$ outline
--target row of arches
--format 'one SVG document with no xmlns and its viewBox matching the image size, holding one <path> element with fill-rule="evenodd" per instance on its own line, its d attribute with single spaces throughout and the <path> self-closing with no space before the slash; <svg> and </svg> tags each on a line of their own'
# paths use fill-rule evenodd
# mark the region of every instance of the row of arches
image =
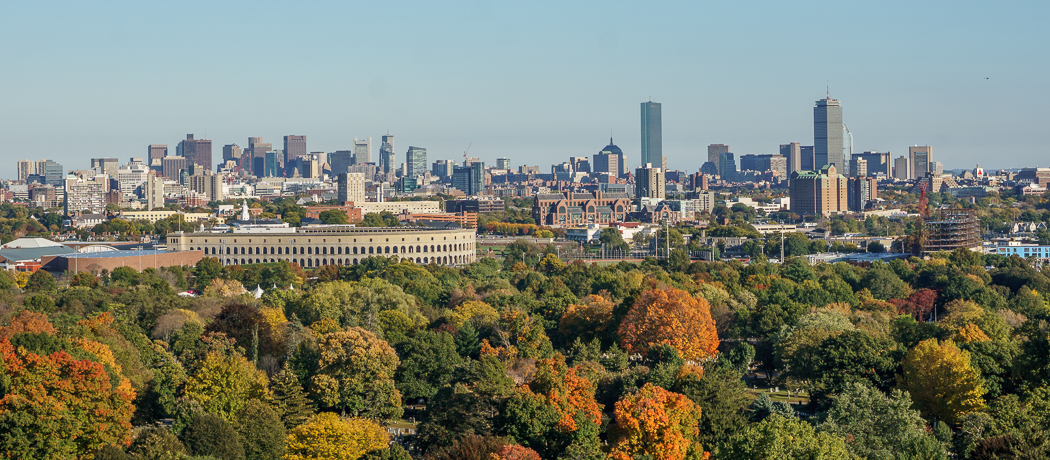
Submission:
<svg viewBox="0 0 1050 460">
<path fill-rule="evenodd" d="M 298 263 L 302 268 L 314 268 L 326 265 L 357 265 L 361 259 L 355 258 L 337 258 L 333 259 L 323 258 L 307 258 L 295 259 L 293 258 L 289 260 L 294 263 Z M 426 264 L 433 263 L 441 265 L 453 265 L 464 264 L 472 262 L 466 255 L 453 255 L 455 256 L 419 257 L 407 257 L 408 260 L 413 261 L 418 264 Z M 281 260 L 286 260 L 283 258 L 225 258 L 224 265 L 240 265 L 260 263 L 271 263 Z"/>
<path fill-rule="evenodd" d="M 201 250 L 207 255 L 260 255 L 264 254 L 275 255 L 313 255 L 388 254 L 403 254 L 445 252 L 472 250 L 471 245 L 464 243 L 453 244 L 402 246 L 332 247 L 325 247 L 315 248 L 311 246 L 307 247 L 259 247 L 247 246 L 222 248 L 217 246 L 189 248 L 193 250 Z"/>
</svg>

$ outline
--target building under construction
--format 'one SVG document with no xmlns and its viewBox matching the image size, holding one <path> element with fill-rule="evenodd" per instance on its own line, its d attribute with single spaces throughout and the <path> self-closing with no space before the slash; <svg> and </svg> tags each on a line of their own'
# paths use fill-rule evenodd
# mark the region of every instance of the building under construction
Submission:
<svg viewBox="0 0 1050 460">
<path fill-rule="evenodd" d="M 926 230 L 928 237 L 923 249 L 927 252 L 937 251 L 941 250 L 951 251 L 957 248 L 964 248 L 971 249 L 981 246 L 980 227 L 980 222 L 976 215 L 976 210 L 970 209 L 951 208 L 942 210 L 940 220 L 925 222 Z"/>
</svg>

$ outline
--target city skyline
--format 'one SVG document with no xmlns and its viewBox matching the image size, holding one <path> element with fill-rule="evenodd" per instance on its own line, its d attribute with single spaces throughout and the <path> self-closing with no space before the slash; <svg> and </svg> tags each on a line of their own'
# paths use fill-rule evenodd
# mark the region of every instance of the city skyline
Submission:
<svg viewBox="0 0 1050 460">
<path fill-rule="evenodd" d="M 57 10 L 34 4 L 14 4 L 6 10 L 11 26 L 0 32 L 0 53 L 20 68 L 5 73 L 5 110 L 0 116 L 0 151 L 10 158 L 50 158 L 71 166 L 81 157 L 138 157 L 146 144 L 167 144 L 171 152 L 187 132 L 212 140 L 215 147 L 241 142 L 250 135 L 276 142 L 293 132 L 310 136 L 312 151 L 352 150 L 352 138 L 396 131 L 402 144 L 425 146 L 432 158 L 459 158 L 465 148 L 487 161 L 509 156 L 517 163 L 545 165 L 594 153 L 612 132 L 633 168 L 641 153 L 636 104 L 649 98 L 662 103 L 663 152 L 671 169 L 699 170 L 707 144 L 733 144 L 735 155 L 776 153 L 779 145 L 794 142 L 810 145 L 812 102 L 826 93 L 843 102 L 857 151 L 890 151 L 896 158 L 913 145 L 935 145 L 948 170 L 981 165 L 992 169 L 1047 165 L 1044 107 L 1050 104 L 1050 91 L 1041 84 L 1050 72 L 1050 50 L 1030 45 L 1046 38 L 1037 19 L 1050 9 L 1045 3 L 957 6 L 943 2 L 868 6 L 807 2 L 759 5 L 624 4 L 519 6 L 478 3 L 437 5 L 257 5 L 248 16 L 254 21 L 287 23 L 287 27 L 309 33 L 247 39 L 227 24 L 245 20 L 245 11 L 236 5 L 208 4 L 208 15 L 195 15 L 196 3 L 180 7 L 122 8 L 115 4 L 71 5 Z M 354 21 L 360 32 L 347 37 L 337 32 L 348 17 L 379 17 L 392 7 L 402 11 L 397 25 L 420 32 L 406 37 L 383 33 L 386 22 Z M 266 71 L 199 72 L 201 68 L 221 68 L 250 56 L 264 63 L 285 53 L 298 55 L 298 66 L 263 65 Z M 851 18 L 810 27 L 782 28 L 783 23 L 811 21 L 814 16 Z M 178 28 L 189 22 L 196 31 L 176 39 L 151 32 L 159 28 Z M 640 18 L 661 18 L 665 26 L 656 31 L 631 26 Z M 811 53 L 816 37 L 836 36 L 827 53 Z M 193 58 L 196 66 L 174 66 L 176 55 Z M 581 25 L 597 21 L 605 25 L 597 35 Z M 611 66 L 617 69 L 596 80 L 593 69 Z M 12 165 L 4 164 L 0 177 L 16 177 Z M 855 32 L 866 28 L 879 29 L 878 38 Z M 707 18 L 708 27 L 691 27 L 697 17 Z"/>
</svg>

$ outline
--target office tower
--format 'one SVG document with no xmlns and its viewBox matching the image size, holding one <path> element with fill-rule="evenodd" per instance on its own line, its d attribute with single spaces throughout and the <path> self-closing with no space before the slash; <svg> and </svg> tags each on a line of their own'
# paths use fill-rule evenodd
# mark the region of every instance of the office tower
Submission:
<svg viewBox="0 0 1050 460">
<path fill-rule="evenodd" d="M 178 156 L 184 157 L 189 164 L 198 164 L 208 170 L 212 170 L 212 147 L 211 140 L 203 139 L 194 139 L 194 134 L 187 134 L 186 139 L 180 142 L 177 148 Z"/>
<path fill-rule="evenodd" d="M 148 146 L 148 157 L 150 164 L 155 159 L 161 159 L 168 155 L 168 146 L 165 144 L 152 144 Z"/>
<path fill-rule="evenodd" d="M 455 162 L 451 160 L 436 160 L 432 165 L 431 174 L 436 177 L 443 178 L 448 178 L 452 177 L 454 170 Z"/>
<path fill-rule="evenodd" d="M 250 157 L 251 174 L 257 177 L 266 177 L 266 154 L 272 151 L 272 143 L 263 143 L 261 137 L 248 137 L 248 149 L 244 154 Z"/>
<path fill-rule="evenodd" d="M 899 180 L 910 180 L 913 178 L 911 170 L 911 159 L 902 155 L 894 160 L 893 178 Z"/>
<path fill-rule="evenodd" d="M 496 159 L 496 168 L 498 169 L 502 169 L 507 170 L 511 169 L 510 159 L 505 157 L 501 158 Z"/>
<path fill-rule="evenodd" d="M 329 154 L 329 161 L 330 169 L 333 175 L 339 175 L 348 172 L 350 167 L 354 164 L 353 157 L 353 152 L 348 150 L 339 150 Z"/>
<path fill-rule="evenodd" d="M 843 153 L 843 129 L 842 109 L 839 101 L 829 97 L 822 100 L 818 100 L 813 110 L 814 116 L 814 169 L 831 164 L 835 165 L 838 172 L 848 174 L 848 168 Z"/>
<path fill-rule="evenodd" d="M 800 150 L 801 160 L 800 159 L 801 170 L 810 171 L 817 169 L 815 158 L 815 150 L 814 146 L 800 146 Z"/>
<path fill-rule="evenodd" d="M 283 173 L 279 159 L 280 154 L 279 151 L 270 151 L 265 153 L 263 177 L 282 177 Z"/>
<path fill-rule="evenodd" d="M 209 171 L 208 175 L 210 182 L 207 192 L 208 200 L 210 202 L 224 201 L 226 196 L 224 186 L 223 176 L 218 174 L 211 174 Z"/>
<path fill-rule="evenodd" d="M 769 171 L 776 172 L 778 177 L 785 179 L 787 178 L 787 160 L 784 156 L 777 154 L 767 154 L 759 155 L 750 154 L 741 156 L 740 163 L 740 171 L 749 171 L 765 172 Z"/>
<path fill-rule="evenodd" d="M 943 164 L 940 162 L 938 162 L 934 161 L 936 162 L 931 162 L 931 166 L 933 174 L 937 176 L 939 176 L 943 174 Z"/>
<path fill-rule="evenodd" d="M 575 173 L 583 172 L 584 173 L 590 173 L 591 171 L 589 160 L 587 157 L 570 157 L 569 162 L 572 167 L 572 171 Z"/>
<path fill-rule="evenodd" d="M 863 212 L 868 201 L 877 198 L 877 179 L 871 177 L 857 176 L 852 178 L 848 179 L 847 185 L 848 203 L 848 210 L 856 212 Z"/>
<path fill-rule="evenodd" d="M 636 193 L 639 198 L 663 200 L 666 196 L 665 183 L 665 179 L 662 168 L 658 167 L 653 167 L 652 164 L 646 164 L 641 167 L 636 169 Z"/>
<path fill-rule="evenodd" d="M 690 188 L 695 191 L 708 190 L 709 188 L 709 176 L 705 174 L 699 172 L 689 176 L 689 180 Z"/>
<path fill-rule="evenodd" d="M 886 178 L 892 177 L 892 173 L 891 152 L 879 153 L 881 152 L 868 151 L 870 152 L 854 153 L 852 156 L 853 159 L 864 159 L 867 163 L 867 176 L 875 176 L 879 174 L 884 174 Z M 853 174 L 853 176 L 860 177 L 860 174 Z"/>
<path fill-rule="evenodd" d="M 452 183 L 452 187 L 463 192 L 469 196 L 479 196 L 483 194 L 484 190 L 484 163 L 480 162 L 475 162 L 465 166 L 456 166 L 453 168 Z"/>
<path fill-rule="evenodd" d="M 188 168 L 188 162 L 186 158 L 181 156 L 168 156 L 162 159 L 162 175 L 168 179 L 179 180 L 181 172 Z"/>
<path fill-rule="evenodd" d="M 662 137 L 661 104 L 649 101 L 641 103 L 641 163 L 643 166 L 647 164 L 660 164 L 662 155 Z"/>
<path fill-rule="evenodd" d="M 540 174 L 540 166 L 533 166 L 523 165 L 518 168 L 519 174 L 523 175 L 527 175 L 531 176 Z"/>
<path fill-rule="evenodd" d="M 150 172 L 150 168 L 146 164 L 142 163 L 131 162 L 123 168 L 119 169 L 117 175 L 118 187 L 122 194 L 126 196 L 132 196 L 138 188 L 143 185 L 148 178 Z"/>
<path fill-rule="evenodd" d="M 36 167 L 36 162 L 28 160 L 22 160 L 17 163 L 18 169 L 18 180 L 24 182 L 28 180 L 29 175 L 33 175 L 37 174 Z"/>
<path fill-rule="evenodd" d="M 380 150 L 380 169 L 385 175 L 395 171 L 396 167 L 396 163 L 394 145 L 394 135 L 387 134 L 382 136 L 382 142 Z"/>
<path fill-rule="evenodd" d="M 911 178 L 923 178 L 929 173 L 934 171 L 931 164 L 933 162 L 932 153 L 932 147 L 928 146 L 915 146 L 909 147 L 909 156 L 911 164 Z"/>
<path fill-rule="evenodd" d="M 801 146 L 799 142 L 792 142 L 792 143 L 780 145 L 780 154 L 787 159 L 787 177 L 794 172 L 802 169 Z"/>
<path fill-rule="evenodd" d="M 65 172 L 62 165 L 52 160 L 44 160 L 42 169 L 41 167 L 41 163 L 38 162 L 37 167 L 37 174 L 44 176 L 45 182 L 57 188 L 64 186 L 64 180 Z"/>
<path fill-rule="evenodd" d="M 827 165 L 819 171 L 798 171 L 793 173 L 789 184 L 790 207 L 792 212 L 802 215 L 810 214 L 814 215 L 819 214 L 823 215 L 842 212 L 848 209 L 847 197 L 848 191 L 847 178 L 838 173 L 838 168 L 833 165 Z"/>
<path fill-rule="evenodd" d="M 92 158 L 90 161 L 90 168 L 97 171 L 99 173 L 108 175 L 112 178 L 116 178 L 118 169 L 119 169 L 118 159 L 114 158 Z"/>
<path fill-rule="evenodd" d="M 284 154 L 279 160 L 282 166 L 287 163 L 289 158 L 296 158 L 303 157 L 309 154 L 307 147 L 307 139 L 305 135 L 287 135 L 283 137 L 284 145 Z"/>
<path fill-rule="evenodd" d="M 619 177 L 624 174 L 623 167 L 623 153 L 621 149 L 613 143 L 613 139 L 610 137 L 610 143 L 593 156 L 593 163 L 592 168 L 594 172 L 602 173 L 606 173 L 613 177 Z"/>
<path fill-rule="evenodd" d="M 147 201 L 147 210 L 151 210 L 164 207 L 164 179 L 153 172 L 151 172 L 148 177 L 144 190 Z"/>
<path fill-rule="evenodd" d="M 413 178 L 417 176 L 424 175 L 426 172 L 426 165 L 427 161 L 426 156 L 426 149 L 420 147 L 410 146 L 406 154 L 406 167 L 405 176 Z"/>
<path fill-rule="evenodd" d="M 353 150 L 356 164 L 371 163 L 371 149 L 372 141 L 370 137 L 369 138 L 360 140 L 356 138 L 353 139 Z"/>
<path fill-rule="evenodd" d="M 242 151 L 240 147 L 236 144 L 228 144 L 223 147 L 223 162 L 234 160 L 232 161 L 239 161 L 242 155 Z"/>
<path fill-rule="evenodd" d="M 109 181 L 108 176 L 101 174 L 89 179 L 84 179 L 77 177 L 64 178 L 65 202 L 65 215 L 90 214 L 103 214 L 106 209 L 106 195 L 109 191 Z"/>
<path fill-rule="evenodd" d="M 730 147 L 725 144 L 712 144 L 708 146 L 708 161 L 713 163 L 717 165 L 721 154 L 729 152 Z"/>
<path fill-rule="evenodd" d="M 868 176 L 868 163 L 866 159 L 862 158 L 854 157 L 850 163 L 850 177 L 864 177 Z"/>
<path fill-rule="evenodd" d="M 728 181 L 732 181 L 736 179 L 737 171 L 734 154 L 731 152 L 723 152 L 719 157 L 718 167 L 719 173 L 723 180 Z"/>
<path fill-rule="evenodd" d="M 338 186 L 338 200 L 339 204 L 362 203 L 366 201 L 366 181 L 365 174 L 361 173 L 340 173 L 337 180 Z"/>
</svg>

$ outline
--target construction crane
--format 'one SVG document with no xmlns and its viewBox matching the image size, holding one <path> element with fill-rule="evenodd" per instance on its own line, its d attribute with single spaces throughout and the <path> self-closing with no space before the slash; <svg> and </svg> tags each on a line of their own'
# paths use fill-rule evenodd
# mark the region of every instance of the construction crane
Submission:
<svg viewBox="0 0 1050 460">
<path fill-rule="evenodd" d="M 467 161 L 469 149 L 471 148 L 472 144 L 473 143 L 468 143 L 468 147 L 465 151 L 463 157 L 464 155 L 464 160 L 463 165 L 466 166 L 467 166 Z"/>
<path fill-rule="evenodd" d="M 918 214 L 916 225 L 916 229 L 913 233 L 912 246 L 912 253 L 917 256 L 922 256 L 925 239 L 927 238 L 925 224 L 925 220 L 929 218 L 928 198 L 926 192 L 926 184 L 920 181 L 919 185 L 920 189 L 920 196 Z"/>
</svg>

